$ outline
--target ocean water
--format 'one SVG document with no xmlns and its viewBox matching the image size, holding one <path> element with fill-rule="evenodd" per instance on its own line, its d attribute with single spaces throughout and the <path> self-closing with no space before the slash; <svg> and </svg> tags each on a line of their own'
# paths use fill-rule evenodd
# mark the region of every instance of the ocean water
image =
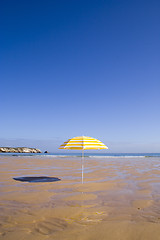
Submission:
<svg viewBox="0 0 160 240">
<path fill-rule="evenodd" d="M 84 152 L 84 156 L 86 157 L 103 158 L 133 158 L 150 157 L 160 157 L 160 153 L 92 153 Z M 66 152 L 64 153 L 0 153 L 0 156 L 33 156 L 50 157 L 81 157 L 82 155 L 82 153 L 80 152 L 70 152 L 66 153 Z"/>
</svg>

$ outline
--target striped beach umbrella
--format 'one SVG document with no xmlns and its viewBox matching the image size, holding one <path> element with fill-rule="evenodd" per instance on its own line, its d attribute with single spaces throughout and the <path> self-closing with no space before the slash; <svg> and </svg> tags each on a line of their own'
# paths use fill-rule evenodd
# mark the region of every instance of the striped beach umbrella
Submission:
<svg viewBox="0 0 160 240">
<path fill-rule="evenodd" d="M 82 184 L 83 182 L 83 162 L 84 154 L 84 150 L 95 149 L 108 149 L 108 147 L 100 141 L 94 138 L 89 137 L 85 136 L 78 136 L 80 137 L 75 137 L 68 140 L 62 144 L 59 148 L 60 149 L 67 149 L 78 150 L 82 150 Z"/>
</svg>

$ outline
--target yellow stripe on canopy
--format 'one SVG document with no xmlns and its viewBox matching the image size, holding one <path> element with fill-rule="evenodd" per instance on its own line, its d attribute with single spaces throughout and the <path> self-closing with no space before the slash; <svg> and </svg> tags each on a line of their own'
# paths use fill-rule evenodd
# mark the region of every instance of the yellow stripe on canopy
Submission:
<svg viewBox="0 0 160 240">
<path fill-rule="evenodd" d="M 62 144 L 59 148 L 60 149 L 65 149 L 80 150 L 97 149 L 108 149 L 108 147 L 104 144 L 98 140 L 94 138 L 83 136 L 78 136 L 80 137 L 75 137 L 71 139 L 70 139 Z"/>
</svg>

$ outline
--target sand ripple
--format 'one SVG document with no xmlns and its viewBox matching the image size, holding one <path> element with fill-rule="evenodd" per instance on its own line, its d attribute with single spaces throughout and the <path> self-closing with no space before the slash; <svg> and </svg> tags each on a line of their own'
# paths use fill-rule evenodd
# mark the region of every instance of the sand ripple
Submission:
<svg viewBox="0 0 160 240">
<path fill-rule="evenodd" d="M 65 230 L 63 229 L 67 228 L 67 222 L 61 219 L 55 218 L 51 218 L 53 219 L 49 219 L 45 221 L 37 223 L 35 229 L 38 233 L 45 235 L 49 235 L 55 233 L 55 232 Z"/>
</svg>

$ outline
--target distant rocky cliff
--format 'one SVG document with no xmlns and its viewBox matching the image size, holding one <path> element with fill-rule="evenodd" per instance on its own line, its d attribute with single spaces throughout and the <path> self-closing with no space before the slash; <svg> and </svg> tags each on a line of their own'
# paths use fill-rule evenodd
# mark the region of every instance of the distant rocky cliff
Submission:
<svg viewBox="0 0 160 240">
<path fill-rule="evenodd" d="M 11 152 L 16 153 L 40 153 L 42 152 L 38 149 L 34 148 L 20 147 L 13 148 L 11 147 L 0 147 L 0 152 L 3 153 L 13 153 Z"/>
</svg>

